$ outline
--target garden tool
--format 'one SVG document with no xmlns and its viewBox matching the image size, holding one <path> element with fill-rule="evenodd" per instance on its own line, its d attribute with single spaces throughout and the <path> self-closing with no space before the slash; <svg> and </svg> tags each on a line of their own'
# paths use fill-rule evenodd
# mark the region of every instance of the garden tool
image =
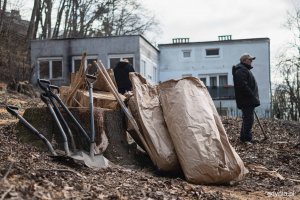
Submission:
<svg viewBox="0 0 300 200">
<path fill-rule="evenodd" d="M 53 108 L 51 106 L 56 107 L 56 105 L 52 98 L 54 97 L 55 99 L 57 98 L 59 104 L 60 104 L 64 107 L 63 103 L 61 101 L 58 96 L 54 94 L 51 90 L 51 88 L 55 88 L 55 86 L 49 84 L 49 81 L 45 80 L 39 80 L 38 82 L 41 87 L 45 92 L 46 93 L 41 96 L 42 99 L 47 105 L 56 123 L 57 124 L 62 135 L 63 136 L 64 146 L 67 156 L 75 160 L 82 161 L 87 166 L 93 168 L 103 168 L 108 166 L 108 161 L 104 156 L 100 155 L 94 158 L 84 151 L 82 150 L 76 150 L 76 152 L 70 152 L 69 148 L 68 147 L 68 140 L 59 120 Z M 46 86 L 42 84 L 42 82 L 48 85 L 46 88 Z M 89 139 L 88 135 L 85 136 Z M 94 143 L 91 140 L 91 144 Z M 59 112 L 60 112 L 58 108 L 57 110 Z M 80 125 L 79 123 L 76 125 Z"/>
<path fill-rule="evenodd" d="M 94 167 L 94 164 L 97 163 L 105 163 L 107 162 L 106 158 L 102 155 L 101 154 L 95 155 L 95 149 L 96 145 L 95 140 L 95 132 L 94 113 L 93 94 L 93 86 L 96 81 L 96 76 L 86 74 L 86 78 L 85 80 L 88 86 L 89 90 L 89 99 L 90 117 L 91 134 L 90 147 L 90 154 L 89 161 L 93 161 L 86 164 L 92 165 L 89 167 Z"/>
<path fill-rule="evenodd" d="M 262 126 L 258 117 L 255 111 L 254 112 L 255 116 L 257 121 L 264 136 L 263 142 L 264 141 L 268 139 L 268 136 L 267 136 L 265 131 Z"/>
<path fill-rule="evenodd" d="M 46 137 L 42 134 L 35 128 L 26 120 L 17 112 L 18 108 L 18 107 L 10 105 L 8 105 L 7 107 L 6 105 L 6 110 L 11 114 L 19 119 L 20 122 L 27 128 L 31 131 L 43 141 L 47 146 L 49 150 L 52 154 L 53 156 L 57 156 L 57 154 L 54 149 L 52 145 Z"/>
<path fill-rule="evenodd" d="M 39 85 L 51 99 L 54 98 L 56 101 L 63 109 L 67 114 L 68 116 L 80 131 L 80 132 L 86 139 L 89 145 L 90 141 L 90 137 L 88 134 L 80 124 L 78 121 L 66 106 L 62 101 L 57 94 L 52 91 L 55 90 L 56 90 L 59 95 L 59 88 L 56 86 L 55 85 L 51 85 L 49 81 L 44 79 L 38 79 L 38 81 Z"/>
</svg>

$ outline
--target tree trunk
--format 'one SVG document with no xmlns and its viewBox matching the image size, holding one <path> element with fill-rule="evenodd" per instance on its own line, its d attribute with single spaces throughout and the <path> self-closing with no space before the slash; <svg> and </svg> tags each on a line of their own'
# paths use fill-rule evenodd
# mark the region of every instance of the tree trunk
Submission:
<svg viewBox="0 0 300 200">
<path fill-rule="evenodd" d="M 7 0 L 4 0 L 3 3 L 3 7 L 2 5 L 2 1 L 0 1 L 1 2 L 0 6 L 0 10 L 2 11 L 0 14 L 0 35 L 2 31 L 3 23 L 4 21 L 6 16 L 5 15 L 6 10 Z"/>
</svg>

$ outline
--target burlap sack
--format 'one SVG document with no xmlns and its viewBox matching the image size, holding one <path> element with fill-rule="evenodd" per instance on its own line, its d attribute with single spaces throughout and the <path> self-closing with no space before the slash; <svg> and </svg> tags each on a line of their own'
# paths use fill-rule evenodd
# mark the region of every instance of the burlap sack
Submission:
<svg viewBox="0 0 300 200">
<path fill-rule="evenodd" d="M 158 89 L 164 117 L 171 137 L 176 150 L 177 155 L 186 179 L 190 182 L 198 184 L 207 184 L 224 183 L 236 179 L 240 179 L 246 172 L 243 162 L 230 144 L 220 118 L 212 100 L 204 84 L 197 78 L 190 77 L 179 80 L 170 80 L 159 85 Z"/>
<path fill-rule="evenodd" d="M 133 92 L 135 100 L 137 107 L 137 111 L 139 120 L 137 120 L 142 128 L 141 132 L 143 133 L 141 140 L 146 150 L 154 164 L 158 169 L 162 171 L 166 171 L 170 172 L 179 171 L 180 167 L 177 158 L 173 144 L 170 137 L 165 123 L 157 93 L 157 88 L 149 84 L 142 76 L 137 73 L 130 73 L 130 79 L 132 83 L 133 87 Z"/>
</svg>

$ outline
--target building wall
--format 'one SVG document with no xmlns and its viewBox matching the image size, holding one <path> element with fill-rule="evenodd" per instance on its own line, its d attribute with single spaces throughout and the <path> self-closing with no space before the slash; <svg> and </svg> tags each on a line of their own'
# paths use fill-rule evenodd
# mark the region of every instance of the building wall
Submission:
<svg viewBox="0 0 300 200">
<path fill-rule="evenodd" d="M 185 76 L 204 77 L 223 75 L 228 75 L 228 86 L 233 86 L 232 70 L 232 66 L 239 63 L 240 56 L 244 53 L 249 53 L 257 57 L 253 64 L 254 68 L 251 70 L 256 78 L 259 88 L 259 93 L 261 102 L 261 106 L 256 109 L 258 114 L 262 116 L 267 115 L 270 110 L 271 99 L 270 66 L 270 42 L 268 38 L 258 38 L 256 39 L 230 40 L 222 41 L 204 42 L 177 44 L 179 43 L 171 44 L 163 44 L 159 45 L 160 53 L 160 81 L 165 81 L 169 79 L 178 79 Z M 219 56 L 206 56 L 206 49 L 219 49 Z M 230 106 L 229 110 L 236 110 L 235 102 L 226 100 L 227 101 L 222 101 L 224 105 L 226 104 Z M 184 57 L 182 52 L 190 52 L 190 57 Z M 217 108 L 219 105 L 219 101 L 215 101 Z M 207 86 L 211 86 L 208 80 L 207 81 Z"/>
<path fill-rule="evenodd" d="M 140 65 L 138 70 L 142 76 L 144 76 L 147 80 L 153 84 L 157 84 L 159 81 L 159 53 L 156 48 L 152 48 L 147 41 L 141 38 L 140 39 L 140 59 L 139 57 Z"/>
<path fill-rule="evenodd" d="M 106 68 L 110 67 L 110 58 L 115 57 L 133 55 L 133 65 L 136 71 L 139 72 L 140 66 L 140 61 L 141 53 L 148 55 L 148 51 L 152 55 L 147 62 L 151 62 L 157 65 L 158 59 L 158 50 L 149 43 L 145 42 L 144 38 L 138 35 L 134 36 L 123 36 L 95 38 L 73 39 L 44 40 L 36 40 L 31 42 L 31 56 L 32 64 L 34 67 L 34 71 L 32 79 L 32 83 L 36 83 L 39 76 L 39 60 L 44 59 L 58 58 L 62 58 L 62 62 L 63 66 L 62 72 L 63 76 L 59 78 L 55 78 L 51 79 L 52 84 L 59 85 L 68 85 L 70 82 L 70 75 L 72 71 L 72 58 L 81 56 L 83 52 L 86 52 L 88 56 L 95 58 L 100 59 Z"/>
</svg>

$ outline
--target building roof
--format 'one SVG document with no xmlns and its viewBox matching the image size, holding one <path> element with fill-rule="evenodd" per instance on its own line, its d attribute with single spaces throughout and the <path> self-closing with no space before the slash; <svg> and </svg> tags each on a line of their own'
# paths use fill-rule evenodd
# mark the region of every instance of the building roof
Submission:
<svg viewBox="0 0 300 200">
<path fill-rule="evenodd" d="M 158 44 L 158 47 L 163 46 L 173 46 L 192 45 L 203 45 L 220 44 L 236 43 L 245 42 L 252 42 L 261 41 L 270 42 L 270 39 L 268 38 L 249 38 L 247 39 L 238 39 L 232 40 L 234 39 L 228 40 L 222 40 L 210 41 L 194 42 L 176 43 L 170 43 L 162 44 Z"/>
<path fill-rule="evenodd" d="M 138 34 L 136 35 L 125 35 L 111 36 L 107 36 L 91 37 L 86 37 L 70 38 L 65 38 L 45 39 L 42 40 L 38 39 L 32 40 L 31 42 L 39 41 L 52 40 L 77 40 L 88 39 L 86 40 L 91 39 L 95 39 L 100 38 L 98 39 L 113 38 L 117 38 L 124 37 L 122 38 L 131 37 L 139 37 L 143 39 L 145 41 L 151 46 L 158 51 L 160 50 L 155 46 L 142 35 Z"/>
</svg>

